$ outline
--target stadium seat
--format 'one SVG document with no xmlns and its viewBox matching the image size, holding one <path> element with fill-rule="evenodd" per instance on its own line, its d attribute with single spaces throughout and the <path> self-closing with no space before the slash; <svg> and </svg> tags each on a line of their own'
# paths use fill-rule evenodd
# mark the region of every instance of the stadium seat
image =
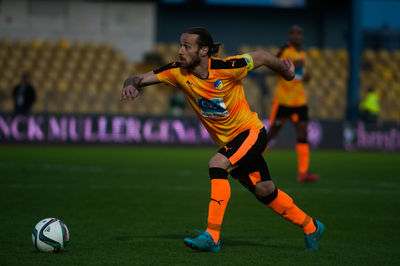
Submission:
<svg viewBox="0 0 400 266">
<path fill-rule="evenodd" d="M 244 44 L 246 45 L 241 45 L 238 49 L 238 53 L 241 54 L 249 52 L 252 50 L 251 46 Z"/>
<path fill-rule="evenodd" d="M 165 114 L 168 107 L 168 90 L 148 87 L 135 104 L 127 103 L 121 104 L 118 99 L 118 93 L 122 86 L 123 80 L 130 75 L 149 71 L 159 66 L 137 62 L 131 62 L 110 43 L 74 41 L 63 39 L 56 41 L 34 39 L 27 41 L 2 38 L 0 42 L 0 99 L 1 110 L 12 109 L 11 96 L 4 96 L 4 92 L 9 91 L 19 80 L 23 71 L 30 71 L 32 80 L 39 94 L 33 111 L 40 112 L 52 111 L 63 112 L 108 112 L 126 114 L 149 114 L 160 115 Z M 310 113 L 318 119 L 343 119 L 347 95 L 349 59 L 347 49 L 325 49 L 311 47 L 307 49 L 306 71 L 312 78 L 305 86 L 310 102 Z M 381 119 L 398 119 L 400 107 L 400 97 L 400 50 L 393 51 L 365 49 L 362 54 L 362 70 L 360 74 L 360 96 L 371 86 L 380 90 L 382 110 Z M 276 76 L 268 75 L 264 81 L 269 90 L 269 96 L 263 97 L 260 84 L 251 78 L 244 79 L 245 93 L 252 109 L 268 116 L 270 103 L 277 80 Z M 162 60 L 166 63 L 177 60 L 178 43 L 157 43 L 154 47 L 154 51 L 162 56 Z M 260 49 L 276 54 L 280 47 L 271 45 L 240 45 L 238 54 Z M 218 56 L 222 58 L 228 56 L 222 47 Z M 87 104 L 82 104 L 82 98 L 88 99 Z M 192 111 L 184 112 L 193 115 Z"/>
<path fill-rule="evenodd" d="M 319 49 L 315 47 L 312 47 L 308 49 L 308 51 L 309 57 L 310 57 L 315 60 L 317 60 L 321 59 L 322 55 L 320 50 Z"/>
</svg>

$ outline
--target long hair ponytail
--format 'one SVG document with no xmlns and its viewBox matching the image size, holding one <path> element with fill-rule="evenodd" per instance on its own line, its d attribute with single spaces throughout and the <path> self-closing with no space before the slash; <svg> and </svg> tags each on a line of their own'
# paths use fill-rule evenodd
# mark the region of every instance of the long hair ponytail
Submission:
<svg viewBox="0 0 400 266">
<path fill-rule="evenodd" d="M 207 46 L 208 48 L 208 56 L 214 56 L 218 53 L 219 49 L 222 45 L 220 42 L 214 43 L 213 39 L 211 35 L 208 30 L 202 27 L 193 27 L 186 30 L 185 33 L 191 34 L 195 34 L 199 36 L 197 40 L 197 44 L 201 47 Z"/>
</svg>

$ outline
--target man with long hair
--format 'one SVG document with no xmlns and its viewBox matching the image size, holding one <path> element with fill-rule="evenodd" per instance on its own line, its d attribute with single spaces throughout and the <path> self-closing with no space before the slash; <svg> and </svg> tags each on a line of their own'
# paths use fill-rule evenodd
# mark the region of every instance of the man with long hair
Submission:
<svg viewBox="0 0 400 266">
<path fill-rule="evenodd" d="M 229 57 L 223 60 L 211 56 L 217 54 L 220 44 L 214 42 L 212 36 L 205 28 L 195 27 L 185 31 L 180 38 L 179 61 L 170 63 L 158 69 L 139 75 L 132 76 L 125 80 L 124 86 L 120 94 L 120 99 L 134 100 L 139 94 L 141 88 L 146 86 L 162 82 L 180 89 L 185 93 L 186 97 L 214 141 L 220 148 L 216 154 L 209 160 L 209 173 L 211 180 L 211 198 L 209 204 L 207 229 L 195 238 L 185 238 L 184 243 L 191 248 L 214 252 L 220 251 L 221 243 L 219 239 L 224 213 L 231 195 L 230 185 L 228 179 L 229 174 L 234 178 L 239 180 L 259 201 L 267 206 L 284 218 L 303 229 L 305 236 L 306 250 L 318 250 L 318 242 L 324 231 L 324 225 L 306 214 L 294 204 L 291 197 L 276 187 L 270 176 L 267 165 L 263 157 L 267 142 L 267 135 L 263 125 L 256 113 L 251 111 L 245 98 L 241 79 L 245 77 L 248 71 L 264 66 L 274 70 L 288 80 L 293 80 L 295 72 L 294 65 L 290 60 L 281 60 L 266 51 L 259 51 L 237 56 Z"/>
</svg>

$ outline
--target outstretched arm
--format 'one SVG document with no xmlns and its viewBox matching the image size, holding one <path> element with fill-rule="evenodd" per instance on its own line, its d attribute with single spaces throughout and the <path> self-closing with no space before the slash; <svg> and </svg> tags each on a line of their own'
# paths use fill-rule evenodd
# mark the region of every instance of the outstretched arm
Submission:
<svg viewBox="0 0 400 266">
<path fill-rule="evenodd" d="M 134 100 L 139 94 L 139 89 L 146 86 L 154 84 L 160 83 L 160 81 L 154 73 L 155 72 L 151 71 L 144 74 L 131 76 L 125 80 L 123 88 L 120 93 L 120 100 Z"/>
<path fill-rule="evenodd" d="M 280 74 L 283 78 L 289 81 L 293 79 L 295 75 L 295 67 L 291 60 L 289 59 L 285 59 L 281 60 L 277 57 L 268 52 L 264 51 L 256 51 L 254 52 L 250 52 L 249 54 L 253 59 L 254 65 L 254 69 L 255 69 L 261 66 L 265 66 L 275 71 Z"/>
</svg>

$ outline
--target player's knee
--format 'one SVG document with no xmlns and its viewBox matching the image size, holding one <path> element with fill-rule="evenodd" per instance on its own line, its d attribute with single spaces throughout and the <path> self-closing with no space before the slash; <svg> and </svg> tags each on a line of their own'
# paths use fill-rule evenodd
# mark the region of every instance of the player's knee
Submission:
<svg viewBox="0 0 400 266">
<path fill-rule="evenodd" d="M 297 131 L 298 139 L 302 139 L 306 140 L 307 138 L 307 123 L 302 123 L 300 122 L 297 126 Z"/>
<path fill-rule="evenodd" d="M 298 142 L 307 142 L 307 132 L 308 131 L 304 130 L 305 131 L 301 130 L 297 132 L 297 138 Z"/>
<path fill-rule="evenodd" d="M 276 187 L 273 181 L 269 180 L 267 181 L 262 181 L 257 183 L 255 187 L 254 194 L 258 199 L 262 199 L 269 196 L 273 194 L 276 189 Z"/>
<path fill-rule="evenodd" d="M 269 204 L 270 203 L 276 199 L 278 194 L 278 190 L 277 187 L 274 186 L 274 189 L 270 193 L 263 195 L 256 195 L 255 193 L 256 198 L 261 202 L 265 204 Z"/>
</svg>

